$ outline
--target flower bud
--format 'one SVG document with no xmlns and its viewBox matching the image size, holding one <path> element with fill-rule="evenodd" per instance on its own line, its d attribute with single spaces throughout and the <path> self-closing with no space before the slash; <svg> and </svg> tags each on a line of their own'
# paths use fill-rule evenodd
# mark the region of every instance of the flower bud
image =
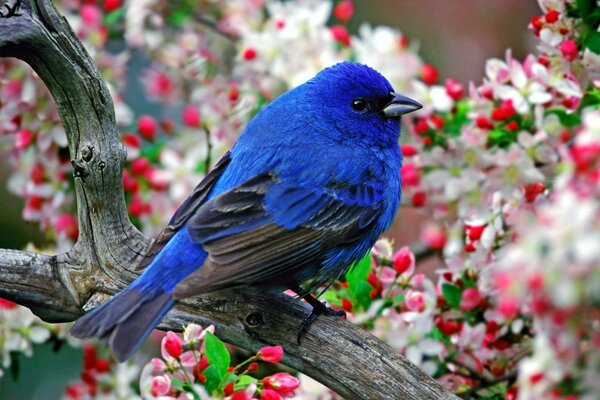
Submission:
<svg viewBox="0 0 600 400">
<path fill-rule="evenodd" d="M 258 359 L 268 362 L 275 363 L 281 361 L 283 354 L 283 348 L 280 346 L 268 346 L 270 347 L 265 347 L 259 350 L 257 354 Z"/>
</svg>

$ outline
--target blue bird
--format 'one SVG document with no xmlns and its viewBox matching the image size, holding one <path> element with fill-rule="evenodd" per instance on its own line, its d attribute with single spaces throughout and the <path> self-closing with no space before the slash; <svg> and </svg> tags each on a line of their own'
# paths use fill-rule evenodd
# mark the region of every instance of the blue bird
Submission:
<svg viewBox="0 0 600 400">
<path fill-rule="evenodd" d="M 366 254 L 378 238 L 392 223 L 401 197 L 400 169 L 402 156 L 398 145 L 401 115 L 422 108 L 419 103 L 396 93 L 388 81 L 374 69 L 358 63 L 343 62 L 323 70 L 309 81 L 277 98 L 250 121 L 233 148 L 225 154 L 177 211 L 153 244 L 141 264 L 145 269 L 142 275 L 108 302 L 81 317 L 71 330 L 71 335 L 82 338 L 97 337 L 106 339 L 118 360 L 123 361 L 133 353 L 180 298 L 238 286 L 253 286 L 273 290 L 291 289 L 304 298 L 321 286 L 337 279 Z"/>
</svg>

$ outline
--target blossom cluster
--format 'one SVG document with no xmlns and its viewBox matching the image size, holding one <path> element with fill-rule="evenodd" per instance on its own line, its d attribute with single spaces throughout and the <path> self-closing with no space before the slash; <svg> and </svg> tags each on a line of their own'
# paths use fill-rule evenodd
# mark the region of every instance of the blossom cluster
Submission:
<svg viewBox="0 0 600 400">
<path fill-rule="evenodd" d="M 231 367 L 231 357 L 225 345 L 213 334 L 214 326 L 204 329 L 198 325 L 191 324 L 186 327 L 182 337 L 172 332 L 168 332 L 161 342 L 161 358 L 154 358 L 143 368 L 140 385 L 142 394 L 146 399 L 207 399 L 213 396 L 234 400 L 248 400 L 252 399 L 275 400 L 292 397 L 299 384 L 299 380 L 288 373 L 278 372 L 259 379 L 252 376 L 260 370 L 259 362 L 274 363 L 280 362 L 284 354 L 281 346 L 262 347 L 255 355 Z"/>
<path fill-rule="evenodd" d="M 379 336 L 454 392 L 486 398 L 594 398 L 599 380 L 598 298 L 600 255 L 600 183 L 600 8 L 589 1 L 539 0 L 542 14 L 532 19 L 529 28 L 539 40 L 537 53 L 518 60 L 508 51 L 503 59 L 488 59 L 482 83 L 465 85 L 451 79 L 442 80 L 435 67 L 422 61 L 409 39 L 396 29 L 363 24 L 353 36 L 346 27 L 354 12 L 353 1 L 214 0 L 200 7 L 186 2 L 133 1 L 128 3 L 64 0 L 59 4 L 102 72 L 115 99 L 117 119 L 128 155 L 122 178 L 130 215 L 145 233 L 155 233 L 263 105 L 331 64 L 349 59 L 371 65 L 388 78 L 396 90 L 423 102 L 424 108 L 406 120 L 401 147 L 404 158 L 402 170 L 403 206 L 423 210 L 424 227 L 417 246 L 399 246 L 382 238 L 369 254 L 323 296 L 331 305 L 344 309 L 352 320 Z M 26 68 L 4 60 L 0 64 L 0 138 L 8 137 L 13 169 L 9 188 L 25 200 L 24 219 L 37 221 L 61 249 L 77 238 L 74 197 L 67 146 L 56 110 L 40 80 Z M 280 348 L 269 348 L 231 369 L 227 351 L 208 329 L 190 325 L 182 338 L 169 332 L 161 344 L 163 359 L 154 359 L 142 372 L 141 393 L 148 398 L 194 398 L 205 396 L 272 399 L 287 396 L 299 382 L 293 376 L 276 374 L 260 379 L 250 377 L 258 359 Z M 120 373 L 109 359 L 109 368 L 85 361 L 82 381 L 69 387 L 73 398 L 89 398 L 119 385 L 107 384 L 119 374 L 133 380 L 136 372 Z M 162 116 L 139 112 L 124 102 L 128 61 L 142 53 L 149 63 L 139 79 L 146 98 L 161 104 Z M 302 398 L 332 398 L 333 394 L 301 377 L 297 395 Z M 434 273 L 424 273 L 422 261 L 433 253 L 439 266 Z M 106 51 L 113 37 L 124 37 L 125 45 Z"/>
<path fill-rule="evenodd" d="M 109 354 L 104 357 L 99 356 L 101 352 L 108 353 L 108 350 L 99 349 L 95 344 L 87 343 L 83 347 L 83 370 L 78 381 L 73 382 L 65 387 L 63 399 L 68 400 L 109 399 L 124 399 L 137 400 L 142 399 L 132 387 L 132 382 L 139 378 L 140 368 L 132 362 L 118 364 Z"/>
<path fill-rule="evenodd" d="M 28 309 L 7 300 L 0 299 L 0 377 L 4 376 L 5 371 L 10 370 L 16 373 L 18 372 L 20 356 L 32 357 L 33 353 L 33 345 L 36 344 L 50 342 L 59 345 L 68 340 L 68 329 L 63 325 L 46 323 L 42 321 L 37 317 Z"/>
</svg>

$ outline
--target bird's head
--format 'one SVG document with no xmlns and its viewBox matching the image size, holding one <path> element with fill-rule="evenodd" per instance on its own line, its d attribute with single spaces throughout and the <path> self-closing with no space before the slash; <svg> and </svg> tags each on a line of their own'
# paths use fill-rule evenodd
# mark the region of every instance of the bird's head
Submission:
<svg viewBox="0 0 600 400">
<path fill-rule="evenodd" d="M 417 110 L 423 107 L 418 102 L 396 93 L 389 82 L 377 71 L 365 65 L 351 62 L 342 62 L 322 71 L 304 85 L 303 91 L 305 105 L 312 120 L 327 125 L 323 131 L 337 141 L 351 140 L 358 143 L 363 143 L 367 145 L 385 146 L 397 143 L 400 132 L 400 117 L 405 114 Z"/>
</svg>

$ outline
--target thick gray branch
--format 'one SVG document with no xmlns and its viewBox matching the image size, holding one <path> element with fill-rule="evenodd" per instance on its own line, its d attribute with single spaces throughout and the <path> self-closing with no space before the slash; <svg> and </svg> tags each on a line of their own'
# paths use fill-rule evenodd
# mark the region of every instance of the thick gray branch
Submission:
<svg viewBox="0 0 600 400">
<path fill-rule="evenodd" d="M 80 231 L 80 237 L 72 250 L 65 254 L 54 256 L 0 249 L 0 296 L 28 306 L 43 319 L 50 321 L 72 321 L 89 308 L 105 300 L 135 277 L 131 269 L 151 241 L 130 223 L 127 215 L 121 179 L 125 152 L 118 139 L 112 101 L 101 75 L 63 17 L 59 15 L 49 0 L 23 0 L 16 16 L 0 19 L 0 56 L 20 58 L 32 66 L 48 87 L 54 98 L 64 124 L 73 161 Z M 348 399 L 456 399 L 453 395 L 388 346 L 365 331 L 340 318 L 320 317 L 311 326 L 299 345 L 295 342 L 300 325 L 308 313 L 308 306 L 284 295 L 235 291 L 229 291 L 184 300 L 163 321 L 161 327 L 180 330 L 183 325 L 192 321 L 204 325 L 215 324 L 218 333 L 224 340 L 253 352 L 267 344 L 280 344 L 284 346 L 286 364 L 318 380 Z"/>
</svg>

